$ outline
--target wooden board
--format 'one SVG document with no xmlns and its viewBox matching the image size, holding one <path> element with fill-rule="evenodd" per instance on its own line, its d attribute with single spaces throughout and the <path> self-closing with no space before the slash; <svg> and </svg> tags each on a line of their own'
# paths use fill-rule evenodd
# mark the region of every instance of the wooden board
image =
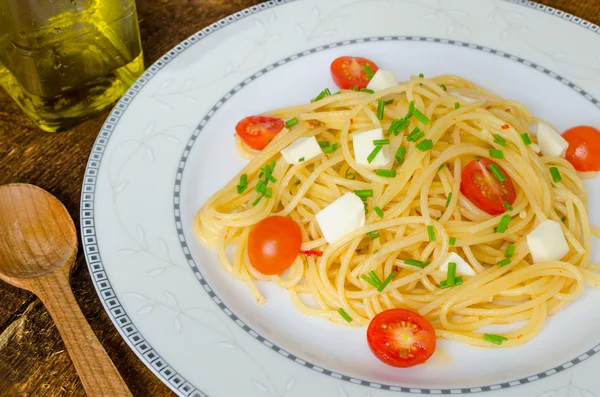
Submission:
<svg viewBox="0 0 600 397">
<path fill-rule="evenodd" d="M 37 397 L 86 396 L 57 331 L 48 314 L 39 301 L 29 294 L 0 282 L 0 396 L 33 396 Z M 38 185 L 54 194 L 63 202 L 78 225 L 80 190 L 87 159 L 97 134 L 108 112 L 73 129 L 59 134 L 46 134 L 36 128 L 4 92 L 0 89 L 0 183 L 25 182 Z M 208 25 L 241 9 L 260 3 L 260 0 L 137 0 L 146 66 L 150 64 L 176 44 Z M 144 366 L 121 338 L 104 311 L 91 283 L 81 251 L 77 260 L 79 268 L 75 273 L 72 282 L 75 295 L 88 321 L 135 396 L 170 396 L 174 394 Z M 600 0 L 541 0 L 540 2 L 579 16 L 600 25 Z"/>
</svg>

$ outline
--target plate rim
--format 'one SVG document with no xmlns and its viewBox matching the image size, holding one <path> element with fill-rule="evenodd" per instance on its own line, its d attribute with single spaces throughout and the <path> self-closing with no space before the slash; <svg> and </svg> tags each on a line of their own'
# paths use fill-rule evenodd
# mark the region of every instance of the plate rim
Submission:
<svg viewBox="0 0 600 397">
<path fill-rule="evenodd" d="M 194 44 L 233 23 L 277 6 L 301 1 L 299 0 L 269 0 L 231 14 L 205 27 L 174 46 L 160 57 L 148 68 L 143 73 L 115 105 L 106 119 L 95 140 L 87 162 L 82 184 L 80 203 L 80 230 L 81 242 L 89 273 L 97 295 L 105 311 L 122 338 L 136 355 L 153 374 L 178 395 L 196 397 L 208 397 L 208 395 L 194 386 L 173 368 L 152 347 L 133 323 L 112 288 L 111 283 L 105 272 L 96 237 L 96 229 L 94 221 L 94 204 L 96 192 L 96 177 L 101 166 L 104 151 L 112 134 L 128 106 L 143 87 L 168 63 Z M 533 9 L 573 23 L 582 28 L 600 34 L 600 27 L 584 19 L 556 8 L 533 1 L 525 0 L 496 0 Z M 399 392 L 410 393 L 417 389 L 419 393 L 426 393 L 430 390 L 447 394 L 461 389 L 419 389 L 391 386 L 388 390 Z M 589 97 L 582 93 L 590 101 L 600 107 L 599 101 L 588 93 Z M 587 352 L 572 360 L 582 361 L 590 357 Z M 491 385 L 487 390 L 492 391 L 500 389 L 499 385 Z M 600 344 L 589 351 L 595 353 L 600 351 Z M 551 374 L 555 374 L 574 365 L 570 365 Z M 367 387 L 374 383 L 363 381 Z M 468 393 L 484 391 L 479 389 Z M 571 83 L 571 89 L 577 87 Z M 457 40 L 447 40 L 463 43 Z"/>
</svg>

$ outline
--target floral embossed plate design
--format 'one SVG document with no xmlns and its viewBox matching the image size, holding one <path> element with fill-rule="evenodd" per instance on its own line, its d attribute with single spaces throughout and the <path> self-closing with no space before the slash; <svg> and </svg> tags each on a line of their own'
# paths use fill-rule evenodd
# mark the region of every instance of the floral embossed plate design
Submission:
<svg viewBox="0 0 600 397">
<path fill-rule="evenodd" d="M 233 133 L 236 122 L 244 116 L 307 101 L 325 86 L 333 87 L 328 71 L 332 59 L 348 54 L 368 57 L 403 80 L 410 74 L 459 74 L 502 95 L 525 103 L 533 113 L 554 123 L 560 129 L 583 124 L 600 125 L 600 28 L 561 11 L 525 0 L 271 0 L 218 21 L 176 46 L 149 68 L 115 107 L 100 132 L 89 159 L 82 192 L 82 236 L 89 269 L 100 299 L 121 335 L 144 363 L 180 396 L 306 397 L 377 397 L 417 394 L 483 394 L 492 397 L 600 397 L 600 353 L 600 292 L 587 287 L 583 297 L 548 321 L 542 333 L 526 346 L 510 349 L 481 349 L 440 339 L 438 349 L 428 364 L 401 371 L 384 365 L 372 356 L 364 339 L 364 329 L 343 329 L 324 320 L 302 316 L 293 307 L 286 292 L 266 283 L 259 286 L 269 301 L 258 307 L 244 286 L 223 272 L 213 251 L 202 246 L 192 235 L 191 220 L 204 201 L 245 165 L 235 151 Z M 590 220 L 600 226 L 600 179 L 585 182 L 590 195 Z"/>
</svg>

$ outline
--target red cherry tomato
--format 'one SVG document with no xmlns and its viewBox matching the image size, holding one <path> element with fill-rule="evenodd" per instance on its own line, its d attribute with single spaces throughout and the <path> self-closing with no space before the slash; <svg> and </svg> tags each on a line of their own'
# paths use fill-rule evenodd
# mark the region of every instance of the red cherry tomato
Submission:
<svg viewBox="0 0 600 397">
<path fill-rule="evenodd" d="M 507 211 L 503 204 L 506 202 L 511 205 L 514 203 L 516 196 L 515 189 L 512 181 L 504 169 L 490 160 L 481 157 L 481 159 L 472 161 L 462 170 L 461 193 L 480 209 L 491 215 L 497 215 Z M 500 182 L 487 167 L 492 164 L 496 165 L 505 178 L 506 182 Z"/>
<path fill-rule="evenodd" d="M 253 226 L 248 239 L 248 253 L 249 259 L 253 267 L 263 274 L 268 275 L 275 275 L 281 273 L 291 266 L 300 252 L 302 240 L 301 230 L 298 224 L 292 220 L 279 216 L 272 216 L 262 220 Z"/>
<path fill-rule="evenodd" d="M 403 368 L 421 364 L 428 360 L 434 352 L 436 347 L 436 336 L 434 328 L 426 319 L 417 313 L 403 309 L 391 309 L 380 313 L 372 319 L 367 330 L 367 339 L 370 349 L 378 359 L 391 366 Z"/>
<path fill-rule="evenodd" d="M 351 89 L 357 85 L 359 89 L 366 87 L 371 79 L 364 70 L 365 65 L 368 65 L 375 74 L 378 69 L 377 65 L 368 59 L 357 57 L 344 56 L 334 60 L 331 67 L 332 78 L 337 86 L 342 89 Z"/>
<path fill-rule="evenodd" d="M 241 140 L 253 149 L 260 150 L 264 149 L 271 141 L 284 127 L 284 122 L 279 118 L 271 116 L 249 116 L 240 121 L 236 126 L 236 131 Z"/>
<path fill-rule="evenodd" d="M 600 130 L 589 126 L 578 126 L 565 131 L 562 135 L 565 140 L 570 144 L 566 152 L 566 159 L 579 171 L 600 171 Z"/>
</svg>

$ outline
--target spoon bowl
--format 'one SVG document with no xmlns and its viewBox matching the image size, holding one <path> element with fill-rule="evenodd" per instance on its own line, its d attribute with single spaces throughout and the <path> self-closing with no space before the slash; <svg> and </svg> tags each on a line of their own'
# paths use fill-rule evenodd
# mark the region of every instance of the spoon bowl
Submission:
<svg viewBox="0 0 600 397">
<path fill-rule="evenodd" d="M 63 204 L 48 192 L 36 186 L 25 184 L 0 185 L 0 278 L 10 284 L 30 291 L 37 295 L 49 311 L 60 333 L 88 396 L 131 397 L 130 391 L 84 317 L 70 288 L 70 274 L 77 255 L 78 243 L 76 229 L 72 219 Z"/>
</svg>

